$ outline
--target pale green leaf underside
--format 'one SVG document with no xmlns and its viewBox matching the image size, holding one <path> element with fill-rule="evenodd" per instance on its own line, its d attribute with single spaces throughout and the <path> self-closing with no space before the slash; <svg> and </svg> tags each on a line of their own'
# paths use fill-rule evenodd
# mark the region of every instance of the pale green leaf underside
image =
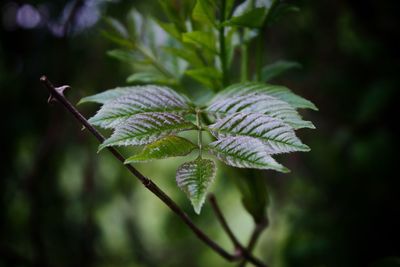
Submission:
<svg viewBox="0 0 400 267">
<path fill-rule="evenodd" d="M 186 121 L 180 116 L 175 114 L 163 112 L 152 112 L 150 113 L 143 113 L 132 116 L 117 126 L 113 134 L 100 145 L 99 150 L 109 146 L 144 145 L 155 141 L 165 136 L 187 130 L 193 129 L 196 127 L 191 123 Z"/>
<path fill-rule="evenodd" d="M 141 152 L 135 155 L 128 158 L 125 162 L 125 164 L 129 163 L 146 162 L 153 160 L 166 158 L 171 157 L 183 156 L 187 155 L 197 148 L 193 143 L 186 139 L 178 136 L 170 135 L 172 136 L 167 136 L 152 143 L 145 146 Z"/>
<path fill-rule="evenodd" d="M 178 112 L 176 113 L 187 111 L 190 109 L 188 100 L 167 87 L 165 87 L 150 85 L 152 86 L 142 86 L 140 90 L 132 90 L 104 104 L 96 114 L 96 115 L 88 120 L 91 124 L 105 128 L 114 128 L 133 115 L 148 112 Z"/>
<path fill-rule="evenodd" d="M 258 139 L 250 137 L 239 136 L 235 137 L 227 137 L 210 143 L 208 147 L 210 152 L 227 165 L 240 168 L 269 169 L 275 170 L 281 172 L 288 172 L 288 169 L 277 162 L 270 156 L 268 147 L 263 142 Z"/>
<path fill-rule="evenodd" d="M 215 136 L 219 139 L 231 136 L 247 136 L 256 138 L 262 141 L 266 145 L 268 154 L 272 154 L 287 153 L 297 151 L 308 151 L 311 149 L 301 142 L 299 138 L 295 134 L 293 128 L 284 123 L 282 120 L 261 114 L 253 113 L 236 113 L 219 120 L 214 124 L 209 126 Z"/>
<path fill-rule="evenodd" d="M 251 93 L 243 94 L 234 94 L 229 97 L 218 98 L 213 100 L 207 109 L 207 112 L 213 114 L 218 118 L 237 113 L 258 113 L 265 114 L 272 117 L 280 119 L 287 124 L 291 126 L 295 129 L 306 128 L 315 128 L 313 124 L 308 121 L 304 121 L 295 109 L 287 103 L 274 97 L 264 94 Z"/>
<path fill-rule="evenodd" d="M 104 104 L 113 100 L 121 96 L 129 93 L 136 90 L 139 90 L 134 87 L 119 87 L 112 89 L 90 96 L 85 97 L 81 99 L 78 103 L 78 105 L 85 103 L 94 102 L 92 103 Z"/>
<path fill-rule="evenodd" d="M 224 90 L 216 95 L 212 102 L 224 99 L 230 98 L 234 96 L 241 96 L 252 93 L 255 94 L 268 95 L 284 101 L 288 103 L 295 108 L 303 108 L 317 110 L 319 109 L 310 101 L 302 97 L 295 94 L 289 89 L 283 86 L 279 86 L 262 83 L 252 82 L 245 82 L 232 85 L 228 87 Z"/>
<path fill-rule="evenodd" d="M 178 168 L 176 175 L 176 180 L 178 185 L 186 194 L 188 198 L 189 198 L 196 213 L 199 214 L 204 203 L 208 189 L 214 180 L 216 172 L 216 168 L 215 164 L 212 160 L 199 158 L 193 161 L 185 163 Z"/>
</svg>

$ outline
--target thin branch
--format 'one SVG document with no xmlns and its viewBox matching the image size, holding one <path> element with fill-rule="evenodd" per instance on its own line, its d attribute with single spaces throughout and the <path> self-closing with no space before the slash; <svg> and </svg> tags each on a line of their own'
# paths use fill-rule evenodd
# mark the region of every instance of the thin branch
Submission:
<svg viewBox="0 0 400 267">
<path fill-rule="evenodd" d="M 231 240 L 234 245 L 236 253 L 239 256 L 243 256 L 244 260 L 241 262 L 245 262 L 250 259 L 251 259 L 253 264 L 254 262 L 256 266 L 261 266 L 268 267 L 263 263 L 261 262 L 257 259 L 252 256 L 251 251 L 247 248 L 243 247 L 243 246 L 236 237 L 231 229 L 228 224 L 220 208 L 214 195 L 210 193 L 209 198 L 209 200 L 216 215 L 216 216 L 224 230 Z M 251 241 L 253 237 L 253 235 L 252 234 Z M 254 246 L 255 242 L 254 244 L 251 246 Z"/>
<path fill-rule="evenodd" d="M 232 231 L 223 215 L 221 210 L 213 193 L 209 195 L 209 200 L 216 216 L 218 219 L 222 227 L 231 240 L 234 246 L 237 251 L 241 251 L 241 250 L 243 247 L 238 240 Z"/>
<path fill-rule="evenodd" d="M 244 258 L 251 262 L 257 266 L 266 267 L 263 263 L 256 259 L 249 253 L 245 252 L 239 256 L 231 254 L 217 244 L 199 228 L 194 223 L 184 211 L 165 193 L 153 182 L 131 165 L 127 164 L 123 164 L 134 176 L 140 180 L 145 187 L 155 195 L 175 213 L 196 235 L 196 236 L 212 249 L 228 261 L 237 261 Z M 46 76 L 42 76 L 40 79 L 45 88 L 49 89 L 50 95 L 49 101 L 57 100 L 59 102 L 87 129 L 94 135 L 99 142 L 103 142 L 105 139 L 83 116 L 65 97 L 63 93 L 65 89 L 69 88 L 69 86 L 54 87 L 53 85 Z M 125 159 L 115 148 L 111 147 L 106 147 L 120 162 L 124 163 Z"/>
<path fill-rule="evenodd" d="M 259 238 L 268 225 L 268 220 L 266 217 L 264 220 L 256 223 L 251 236 L 248 244 L 246 248 L 247 252 L 251 254 Z M 246 265 L 247 261 L 245 258 L 239 265 L 239 267 L 243 267 Z"/>
</svg>

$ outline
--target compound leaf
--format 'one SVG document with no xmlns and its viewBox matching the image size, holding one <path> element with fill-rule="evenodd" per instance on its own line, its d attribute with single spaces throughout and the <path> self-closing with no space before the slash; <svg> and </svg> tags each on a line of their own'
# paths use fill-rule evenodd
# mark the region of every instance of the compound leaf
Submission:
<svg viewBox="0 0 400 267">
<path fill-rule="evenodd" d="M 135 155 L 128 158 L 125 162 L 125 164 L 129 163 L 146 162 L 153 160 L 166 158 L 170 157 L 183 156 L 187 155 L 197 148 L 193 143 L 186 139 L 178 136 L 171 135 L 165 137 L 145 146 L 141 152 Z"/>
<path fill-rule="evenodd" d="M 180 116 L 175 114 L 164 112 L 151 112 L 149 113 L 143 113 L 132 116 L 117 126 L 113 134 L 100 145 L 99 150 L 109 146 L 143 145 L 148 144 L 168 135 L 195 128 L 197 127 Z"/>
<path fill-rule="evenodd" d="M 208 147 L 211 153 L 226 164 L 230 166 L 241 168 L 270 169 L 282 172 L 288 172 L 288 169 L 277 162 L 270 156 L 268 147 L 261 141 L 255 138 L 240 136 L 228 137 L 220 139 L 214 142 L 210 143 Z"/>
<path fill-rule="evenodd" d="M 215 136 L 219 139 L 231 136 L 247 136 L 256 138 L 262 141 L 266 146 L 266 151 L 271 154 L 287 153 L 297 151 L 310 151 L 309 147 L 302 143 L 299 138 L 295 134 L 294 129 L 283 122 L 283 121 L 266 115 L 254 113 L 237 113 L 228 116 L 218 121 L 214 124 L 209 126 Z"/>
<path fill-rule="evenodd" d="M 196 213 L 199 214 L 206 198 L 206 194 L 210 186 L 214 180 L 216 172 L 216 167 L 214 161 L 207 159 L 198 158 L 195 160 L 190 162 L 186 162 L 178 168 L 176 175 L 176 180 L 178 185 L 186 194 L 188 198 L 189 198 Z"/>
</svg>

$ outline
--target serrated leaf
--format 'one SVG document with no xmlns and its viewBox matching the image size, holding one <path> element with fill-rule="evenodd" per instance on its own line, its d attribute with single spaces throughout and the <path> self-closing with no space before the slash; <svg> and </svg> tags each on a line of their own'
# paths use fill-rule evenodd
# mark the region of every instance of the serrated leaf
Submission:
<svg viewBox="0 0 400 267">
<path fill-rule="evenodd" d="M 143 113 L 132 116 L 117 126 L 113 134 L 99 146 L 99 150 L 109 146 L 145 145 L 155 141 L 165 136 L 177 133 L 179 132 L 196 128 L 196 126 L 186 120 L 181 116 L 165 112 L 152 112 L 148 113 Z"/>
<path fill-rule="evenodd" d="M 139 153 L 135 155 L 128 158 L 125 162 L 125 164 L 129 163 L 146 162 L 157 159 L 162 159 L 170 157 L 184 156 L 187 155 L 197 148 L 193 143 L 186 139 L 178 136 L 170 135 L 172 136 L 167 136 L 152 143 L 145 146 L 143 150 Z"/>
<path fill-rule="evenodd" d="M 214 114 L 217 118 L 236 113 L 259 113 L 268 115 L 272 117 L 280 119 L 287 124 L 291 126 L 295 129 L 306 128 L 316 128 L 311 122 L 302 120 L 302 118 L 294 108 L 286 102 L 265 94 L 249 93 L 242 95 L 234 95 L 228 98 L 219 99 L 211 102 L 207 109 L 208 113 Z"/>
<path fill-rule="evenodd" d="M 215 18 L 215 6 L 212 1 L 208 0 L 197 0 L 192 14 L 193 19 L 201 23 L 202 23 L 209 25 L 214 26 L 216 25 Z"/>
<path fill-rule="evenodd" d="M 270 156 L 268 147 L 261 141 L 255 138 L 240 136 L 228 137 L 210 143 L 208 147 L 211 153 L 226 164 L 230 166 L 241 168 L 266 169 L 270 169 L 282 172 L 288 172 L 288 169 L 277 162 Z"/>
<path fill-rule="evenodd" d="M 259 139 L 266 145 L 268 154 L 272 154 L 287 153 L 297 151 L 310 151 L 309 147 L 303 144 L 295 134 L 294 129 L 283 122 L 283 121 L 266 115 L 253 113 L 237 113 L 226 117 L 209 126 L 215 136 L 219 139 L 231 136 L 247 136 Z"/>
<path fill-rule="evenodd" d="M 264 66 L 261 71 L 261 80 L 266 82 L 276 77 L 289 70 L 296 68 L 301 68 L 301 66 L 299 63 L 290 61 L 279 60 L 271 64 Z"/>
<path fill-rule="evenodd" d="M 268 9 L 261 7 L 257 8 L 255 8 L 248 11 L 241 15 L 232 17 L 231 19 L 223 23 L 224 25 L 229 26 L 237 26 L 253 28 L 259 28 L 263 26 L 264 20 L 265 20 Z"/>
<path fill-rule="evenodd" d="M 196 213 L 199 214 L 204 203 L 208 189 L 214 180 L 216 172 L 216 168 L 215 164 L 212 160 L 199 158 L 193 161 L 185 163 L 178 168 L 176 175 L 176 180 L 179 187 L 185 192 L 187 196 L 190 200 L 193 206 Z"/>
<path fill-rule="evenodd" d="M 89 119 L 89 122 L 94 125 L 104 128 L 113 128 L 131 116 L 136 114 L 148 112 L 181 112 L 190 110 L 188 99 L 167 87 L 149 85 L 147 86 L 142 86 L 130 87 L 126 93 L 104 104 L 96 114 L 96 115 Z"/>
<path fill-rule="evenodd" d="M 220 101 L 224 99 L 228 99 L 232 97 L 238 96 L 242 96 L 248 94 L 268 95 L 284 101 L 288 103 L 295 108 L 306 108 L 315 110 L 319 110 L 312 102 L 302 97 L 295 94 L 289 89 L 283 86 L 279 86 L 262 83 L 254 82 L 246 82 L 232 85 L 228 87 L 224 90 L 219 93 L 214 97 L 213 102 Z"/>
<path fill-rule="evenodd" d="M 197 31 L 193 31 L 191 32 L 183 33 L 182 36 L 182 40 L 183 42 L 193 44 L 201 48 L 207 49 L 209 51 L 215 54 L 217 54 L 216 44 L 216 40 L 214 34 L 210 32 Z"/>
<path fill-rule="evenodd" d="M 185 71 L 185 74 L 191 77 L 204 85 L 209 88 L 213 88 L 221 86 L 220 85 L 219 81 L 220 81 L 222 76 L 221 72 L 220 72 L 214 68 L 209 67 L 205 67 L 203 68 L 198 68 Z"/>
<path fill-rule="evenodd" d="M 129 76 L 126 81 L 129 83 L 142 84 L 148 84 L 169 85 L 176 85 L 177 82 L 173 79 L 166 78 L 166 77 L 160 74 L 149 72 L 138 72 Z"/>
</svg>

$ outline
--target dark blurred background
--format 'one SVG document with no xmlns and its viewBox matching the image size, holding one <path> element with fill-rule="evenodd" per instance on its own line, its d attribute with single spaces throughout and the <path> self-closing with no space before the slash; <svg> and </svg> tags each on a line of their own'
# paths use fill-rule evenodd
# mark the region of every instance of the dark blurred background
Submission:
<svg viewBox="0 0 400 267">
<path fill-rule="evenodd" d="M 132 71 L 131 67 L 106 56 L 106 51 L 115 46 L 99 34 L 102 16 L 111 15 L 122 20 L 131 6 L 156 15 L 160 12 L 155 1 L 118 1 L 94 0 L 70 1 L 16 1 L 2 0 L 0 4 L 0 103 L 2 118 L 0 197 L 0 266 L 231 266 L 205 246 L 159 201 L 150 194 L 106 152 L 96 154 L 96 141 L 59 106 L 46 104 L 47 92 L 39 85 L 39 77 L 45 73 L 56 85 L 69 84 L 73 88 L 67 95 L 74 104 L 83 96 L 125 84 L 125 79 Z M 286 156 L 285 164 L 293 170 L 288 176 L 265 172 L 272 198 L 269 210 L 271 225 L 262 237 L 256 253 L 273 267 L 400 266 L 400 223 L 398 162 L 399 144 L 399 64 L 400 33 L 398 1 L 322 1 L 302 0 L 294 2 L 301 8 L 300 12 L 286 17 L 265 31 L 267 37 L 265 47 L 269 63 L 282 58 L 300 62 L 304 66 L 272 82 L 285 85 L 314 102 L 320 108 L 320 112 L 308 112 L 303 115 L 315 123 L 317 131 L 302 130 L 300 135 L 313 151 Z M 208 233 L 230 250 L 230 245 L 213 216 L 209 205 L 205 205 L 202 215 L 196 217 L 182 192 L 175 186 L 174 175 L 179 160 L 167 160 L 138 167 L 168 192 L 194 219 Z M 221 174 L 213 188 L 232 227 L 242 242 L 246 242 L 252 226 L 251 218 L 242 207 L 239 193 L 228 177 Z M 87 117 L 94 113 L 93 106 L 79 108 Z"/>
</svg>

